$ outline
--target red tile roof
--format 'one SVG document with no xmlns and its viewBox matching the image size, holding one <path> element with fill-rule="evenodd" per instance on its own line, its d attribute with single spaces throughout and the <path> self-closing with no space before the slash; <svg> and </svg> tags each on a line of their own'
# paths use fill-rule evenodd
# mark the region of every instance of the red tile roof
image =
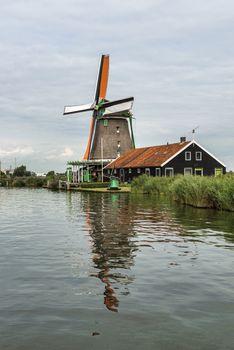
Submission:
<svg viewBox="0 0 234 350">
<path fill-rule="evenodd" d="M 126 152 L 107 166 L 106 169 L 121 168 L 126 168 L 155 167 L 160 166 L 178 152 L 187 146 L 191 141 L 184 141 L 186 142 L 156 146 L 140 148 L 132 149 Z"/>
</svg>

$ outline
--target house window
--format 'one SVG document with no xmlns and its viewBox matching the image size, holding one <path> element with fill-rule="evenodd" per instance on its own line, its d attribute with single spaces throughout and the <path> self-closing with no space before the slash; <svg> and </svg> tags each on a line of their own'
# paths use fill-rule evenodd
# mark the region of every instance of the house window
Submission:
<svg viewBox="0 0 234 350">
<path fill-rule="evenodd" d="M 215 176 L 218 176 L 223 175 L 223 168 L 215 168 Z"/>
<path fill-rule="evenodd" d="M 132 173 L 132 169 L 130 167 L 128 171 L 129 173 L 130 175 Z"/>
<path fill-rule="evenodd" d="M 145 174 L 148 176 L 150 176 L 150 168 L 146 168 L 145 170 Z"/>
<path fill-rule="evenodd" d="M 140 174 L 141 173 L 141 169 L 139 168 L 137 168 L 137 174 Z"/>
<path fill-rule="evenodd" d="M 165 168 L 165 176 L 169 177 L 174 176 L 174 168 Z"/>
<path fill-rule="evenodd" d="M 196 159 L 197 161 L 201 161 L 202 159 L 202 152 L 196 152 Z"/>
<path fill-rule="evenodd" d="M 193 169 L 191 168 L 184 168 L 184 175 L 193 175 Z"/>
<path fill-rule="evenodd" d="M 108 168 L 107 173 L 110 174 L 110 169 L 109 170 Z"/>
<path fill-rule="evenodd" d="M 125 181 L 125 172 L 123 168 L 121 169 L 120 170 L 120 181 L 123 182 Z"/>
<path fill-rule="evenodd" d="M 117 169 L 114 169 L 114 174 L 117 174 Z"/>
<path fill-rule="evenodd" d="M 105 119 L 103 121 L 104 126 L 107 127 L 108 125 L 108 121 L 109 120 Z"/>
<path fill-rule="evenodd" d="M 118 133 L 120 133 L 119 126 L 117 126 L 116 129 L 116 133 L 120 134 Z"/>
<path fill-rule="evenodd" d="M 194 175 L 199 176 L 203 176 L 203 168 L 195 168 L 194 171 Z"/>
<path fill-rule="evenodd" d="M 191 152 L 187 152 L 189 151 L 185 152 L 185 160 L 187 161 L 191 161 Z"/>
<path fill-rule="evenodd" d="M 155 176 L 161 176 L 161 168 L 156 168 L 155 171 Z"/>
</svg>

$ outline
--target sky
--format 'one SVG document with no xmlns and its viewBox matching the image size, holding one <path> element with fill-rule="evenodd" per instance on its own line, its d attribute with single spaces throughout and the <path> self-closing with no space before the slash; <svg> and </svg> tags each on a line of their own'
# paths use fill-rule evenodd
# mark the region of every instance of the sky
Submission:
<svg viewBox="0 0 234 350">
<path fill-rule="evenodd" d="M 110 71 L 107 95 L 109 100 L 134 96 L 134 129 L 137 148 L 147 146 L 178 142 L 181 136 L 192 139 L 192 129 L 196 128 L 195 140 L 226 164 L 228 170 L 234 170 L 234 47 L 233 43 L 234 31 L 234 2 L 230 0 L 98 0 L 12 0 L 7 2 L 0 0 L 0 158 L 2 169 L 26 164 L 28 170 L 39 172 L 46 172 L 50 170 L 61 172 L 65 171 L 67 161 L 82 159 L 86 147 L 91 117 L 89 113 L 80 114 L 72 117 L 63 116 L 64 105 L 85 104 L 93 101 L 97 75 L 101 54 L 110 54 Z"/>
</svg>

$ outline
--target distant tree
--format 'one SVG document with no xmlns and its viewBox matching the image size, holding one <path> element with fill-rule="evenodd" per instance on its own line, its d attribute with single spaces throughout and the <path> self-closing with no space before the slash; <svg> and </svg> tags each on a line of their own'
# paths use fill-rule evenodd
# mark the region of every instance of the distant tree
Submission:
<svg viewBox="0 0 234 350">
<path fill-rule="evenodd" d="M 14 169 L 13 176 L 15 177 L 30 176 L 31 176 L 31 172 L 26 170 L 26 166 L 24 165 L 22 165 Z"/>
<path fill-rule="evenodd" d="M 24 176 L 26 171 L 26 166 L 24 165 L 22 165 L 14 169 L 13 176 Z"/>
<path fill-rule="evenodd" d="M 5 173 L 1 171 L 0 174 L 0 175 L 1 178 L 5 178 L 6 176 L 6 174 Z"/>
<path fill-rule="evenodd" d="M 52 170 L 48 172 L 46 176 L 49 177 L 53 177 L 55 175 L 55 171 Z"/>
</svg>

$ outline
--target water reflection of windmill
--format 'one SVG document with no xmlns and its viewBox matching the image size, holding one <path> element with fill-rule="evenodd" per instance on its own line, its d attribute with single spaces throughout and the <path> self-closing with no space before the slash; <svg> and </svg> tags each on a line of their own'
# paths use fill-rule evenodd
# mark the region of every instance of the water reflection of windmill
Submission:
<svg viewBox="0 0 234 350">
<path fill-rule="evenodd" d="M 132 123 L 132 115 L 131 111 L 134 98 L 130 97 L 113 101 L 108 101 L 106 98 L 109 70 L 109 55 L 102 55 L 98 77 L 95 98 L 93 102 L 89 104 L 77 106 L 66 106 L 64 110 L 64 115 L 70 115 L 83 112 L 92 111 L 92 115 L 89 135 L 87 147 L 82 161 L 76 162 L 70 162 L 69 164 L 73 166 L 73 173 L 78 170 L 77 179 L 73 176 L 73 181 L 90 181 L 92 176 L 94 177 L 99 174 L 99 181 L 100 179 L 100 171 L 102 166 L 107 164 L 111 161 L 115 159 L 125 151 L 135 147 Z"/>
<path fill-rule="evenodd" d="M 86 224 L 92 239 L 92 256 L 94 267 L 96 272 L 92 275 L 99 278 L 104 283 L 104 303 L 107 309 L 117 313 L 121 295 L 128 295 L 128 285 L 133 281 L 134 277 L 130 269 L 134 264 L 135 253 L 137 249 L 133 240 L 134 234 L 131 221 L 131 215 L 126 215 L 129 207 L 129 200 L 128 196 L 122 196 L 112 193 L 111 196 L 105 197 L 101 195 L 94 196 L 87 193 L 85 197 L 84 207 L 83 209 L 86 213 Z M 117 215 L 110 217 L 114 210 Z"/>
</svg>

